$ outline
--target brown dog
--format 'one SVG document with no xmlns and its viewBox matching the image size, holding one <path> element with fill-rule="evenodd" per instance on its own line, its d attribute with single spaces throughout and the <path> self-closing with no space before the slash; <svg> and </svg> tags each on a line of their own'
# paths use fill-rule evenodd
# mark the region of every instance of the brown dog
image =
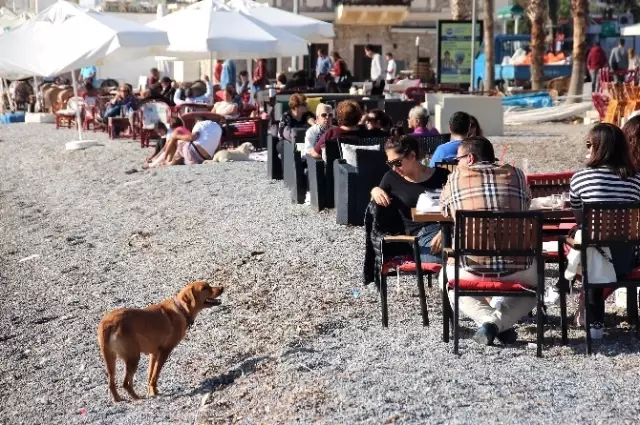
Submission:
<svg viewBox="0 0 640 425">
<path fill-rule="evenodd" d="M 204 281 L 196 281 L 186 286 L 178 295 L 143 309 L 120 309 L 107 313 L 98 326 L 98 340 L 108 376 L 109 389 L 115 403 L 121 400 L 116 388 L 115 380 L 116 362 L 118 356 L 126 363 L 126 372 L 123 386 L 133 399 L 139 399 L 133 388 L 133 378 L 137 369 L 141 353 L 150 354 L 148 374 L 148 396 L 158 395 L 157 386 L 158 377 L 163 366 L 173 349 L 183 338 L 187 329 L 194 321 L 198 313 L 203 309 L 222 304 L 217 298 L 223 293 L 223 287 L 212 287 Z"/>
</svg>

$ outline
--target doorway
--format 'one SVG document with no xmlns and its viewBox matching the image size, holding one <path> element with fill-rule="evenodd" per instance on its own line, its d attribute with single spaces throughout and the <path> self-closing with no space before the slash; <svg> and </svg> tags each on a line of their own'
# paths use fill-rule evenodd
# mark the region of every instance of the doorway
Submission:
<svg viewBox="0 0 640 425">
<path fill-rule="evenodd" d="M 352 69 L 353 69 L 352 74 L 356 81 L 362 81 L 370 79 L 371 59 L 366 56 L 365 51 L 365 45 L 354 45 L 354 56 L 353 54 L 354 61 Z M 380 54 L 382 53 L 382 45 L 373 45 L 373 51 Z"/>
</svg>

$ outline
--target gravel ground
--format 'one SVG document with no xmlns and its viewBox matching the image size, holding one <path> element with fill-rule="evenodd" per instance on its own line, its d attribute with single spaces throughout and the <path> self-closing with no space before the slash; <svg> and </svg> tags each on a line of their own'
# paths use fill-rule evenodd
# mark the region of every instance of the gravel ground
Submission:
<svg viewBox="0 0 640 425">
<path fill-rule="evenodd" d="M 605 342 L 596 345 L 597 355 L 585 359 L 581 332 L 572 329 L 570 346 L 560 347 L 557 326 L 546 331 L 544 359 L 535 358 L 533 324 L 526 320 L 518 329 L 522 342 L 513 348 L 479 347 L 468 341 L 471 327 L 463 333 L 460 358 L 452 355 L 451 346 L 441 342 L 441 308 L 436 289 L 429 290 L 430 328 L 420 326 L 419 308 L 412 279 L 403 280 L 400 292 L 390 292 L 390 328 L 381 329 L 376 291 L 361 286 L 360 273 L 364 249 L 362 228 L 337 227 L 332 211 L 316 214 L 304 206 L 291 205 L 281 183 L 268 181 L 263 163 L 233 163 L 126 173 L 140 165 L 146 152 L 130 141 L 108 141 L 104 135 L 95 135 L 104 145 L 84 151 L 66 153 L 64 145 L 75 133 L 46 126 L 16 124 L 0 127 L 0 294 L 3 304 L 0 319 L 0 424 L 239 424 L 338 423 L 557 424 L 636 423 L 640 413 L 637 395 L 639 344 L 622 330 L 611 329 Z M 103 313 L 118 307 L 141 307 L 175 294 L 185 283 L 202 277 L 226 287 L 223 306 L 203 312 L 169 360 L 159 379 L 160 397 L 112 405 L 96 341 L 96 327 Z M 530 171 L 557 171 L 581 165 L 586 127 L 562 125 L 507 128 L 507 136 L 494 139 L 498 146 L 508 146 L 504 159 L 521 165 L 516 158 L 528 158 Z M 147 363 L 144 358 L 136 377 L 135 387 L 143 394 Z M 611 326 L 625 327 L 620 316 L 609 316 Z M 551 323 L 557 325 L 557 310 L 551 309 Z"/>
</svg>

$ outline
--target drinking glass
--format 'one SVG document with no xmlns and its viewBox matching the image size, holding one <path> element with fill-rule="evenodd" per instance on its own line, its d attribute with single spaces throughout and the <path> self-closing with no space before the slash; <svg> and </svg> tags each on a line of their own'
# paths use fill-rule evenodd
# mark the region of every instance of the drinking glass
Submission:
<svg viewBox="0 0 640 425">
<path fill-rule="evenodd" d="M 552 210 L 559 210 L 563 209 L 564 201 L 562 198 L 562 195 L 558 194 L 555 194 L 551 195 L 551 200 Z"/>
</svg>

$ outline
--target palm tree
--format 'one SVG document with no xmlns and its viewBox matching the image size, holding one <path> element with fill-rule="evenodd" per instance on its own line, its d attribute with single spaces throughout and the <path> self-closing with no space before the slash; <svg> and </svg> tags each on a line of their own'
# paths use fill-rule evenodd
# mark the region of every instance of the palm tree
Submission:
<svg viewBox="0 0 640 425">
<path fill-rule="evenodd" d="M 471 19 L 472 9 L 471 0 L 450 0 L 452 19 L 457 20 L 466 20 Z"/>
<path fill-rule="evenodd" d="M 573 28 L 573 42 L 572 65 L 572 72 L 568 94 L 570 96 L 577 96 L 582 94 L 584 84 L 586 53 L 587 48 L 586 37 L 588 8 L 588 0 L 572 0 Z M 568 98 L 569 103 L 578 102 L 580 99 L 573 97 Z"/>
<path fill-rule="evenodd" d="M 531 51 L 532 55 L 531 70 L 532 90 L 539 90 L 543 88 L 543 74 L 545 43 L 545 35 L 544 26 L 547 2 L 546 0 L 528 0 L 527 7 L 527 14 L 531 23 Z"/>
<path fill-rule="evenodd" d="M 484 0 L 483 8 L 484 10 L 484 21 L 483 25 L 484 29 L 484 33 L 483 38 L 484 42 L 485 64 L 485 69 L 484 90 L 492 90 L 494 87 L 494 73 L 495 69 L 494 62 L 494 58 L 495 54 L 494 49 L 494 0 Z"/>
</svg>

